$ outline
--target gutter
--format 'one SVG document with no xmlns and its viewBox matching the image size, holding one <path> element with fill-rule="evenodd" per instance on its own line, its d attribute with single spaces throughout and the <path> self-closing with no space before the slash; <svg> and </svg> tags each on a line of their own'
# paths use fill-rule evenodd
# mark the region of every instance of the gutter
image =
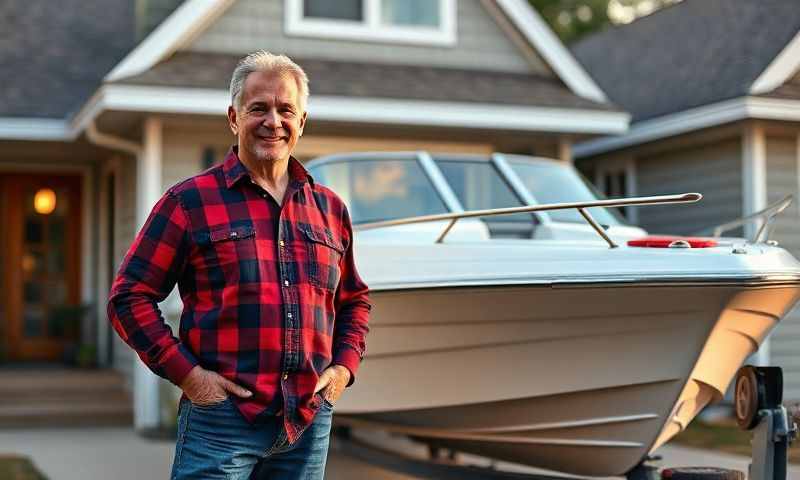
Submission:
<svg viewBox="0 0 800 480">
<path fill-rule="evenodd" d="M 91 120 L 86 127 L 85 133 L 87 138 L 92 144 L 130 154 L 137 157 L 140 156 L 143 150 L 143 146 L 134 142 L 99 131 L 96 126 L 95 121 Z"/>
</svg>

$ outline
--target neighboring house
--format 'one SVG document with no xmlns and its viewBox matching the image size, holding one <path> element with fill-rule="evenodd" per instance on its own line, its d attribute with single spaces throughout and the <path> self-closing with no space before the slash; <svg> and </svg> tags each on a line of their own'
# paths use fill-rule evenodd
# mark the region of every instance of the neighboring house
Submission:
<svg viewBox="0 0 800 480">
<path fill-rule="evenodd" d="M 796 0 L 686 0 L 629 24 L 612 28 L 582 40 L 572 48 L 575 55 L 613 102 L 633 114 L 631 129 L 625 134 L 588 141 L 575 147 L 576 165 L 595 179 L 597 186 L 609 195 L 652 195 L 696 191 L 705 195 L 700 204 L 689 206 L 650 207 L 626 212 L 634 222 L 652 232 L 687 234 L 758 211 L 788 194 L 798 195 L 800 184 L 800 7 Z M 779 325 L 759 359 L 785 368 L 787 398 L 800 401 L 800 308 Z M 794 206 L 778 217 L 773 238 L 800 258 L 800 227 L 797 197 Z M 755 225 L 749 225 L 742 233 L 752 237 Z"/>
<path fill-rule="evenodd" d="M 125 372 L 134 393 L 136 427 L 156 427 L 169 416 L 160 412 L 159 392 L 170 392 L 169 385 L 151 374 L 111 330 L 104 311 L 108 287 L 125 252 L 153 204 L 169 186 L 218 162 L 234 141 L 226 123 L 229 78 L 238 59 L 258 48 L 290 55 L 309 72 L 310 82 L 309 123 L 295 154 L 302 161 L 326 153 L 360 150 L 427 150 L 445 152 L 526 152 L 570 160 L 573 141 L 626 132 L 629 116 L 611 103 L 525 0 L 367 0 L 332 3 L 328 0 L 66 0 L 55 5 L 47 0 L 6 0 L 0 8 L 0 85 L 0 290 L 2 349 L 8 361 L 33 360 L 57 362 L 71 334 L 54 320 L 65 305 L 92 305 L 78 332 L 83 342 L 97 345 L 99 364 Z M 174 329 L 180 305 L 174 297 L 161 304 Z"/>
</svg>

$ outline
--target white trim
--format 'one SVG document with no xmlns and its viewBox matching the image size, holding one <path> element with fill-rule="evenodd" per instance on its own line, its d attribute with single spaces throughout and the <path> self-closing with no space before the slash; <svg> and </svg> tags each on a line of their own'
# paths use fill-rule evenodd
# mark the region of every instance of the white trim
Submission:
<svg viewBox="0 0 800 480">
<path fill-rule="evenodd" d="M 342 121 L 371 124 L 375 123 L 486 129 L 487 127 L 520 131 L 545 131 L 571 133 L 611 134 L 621 133 L 627 130 L 629 115 L 622 112 L 578 109 L 537 107 L 459 102 L 434 102 L 430 101 L 328 96 L 312 96 L 309 100 L 308 109 L 310 117 L 315 120 Z M 99 108 L 108 110 L 190 114 L 223 115 L 230 103 L 227 90 L 115 85 L 106 85 L 101 90 L 97 100 Z"/>
<path fill-rule="evenodd" d="M 310 19 L 303 16 L 303 0 L 285 0 L 285 33 L 289 36 L 298 36 L 343 39 L 361 41 L 376 41 L 403 44 L 453 46 L 457 43 L 456 0 L 438 0 L 439 6 L 440 25 L 436 27 L 419 26 L 421 27 L 388 25 L 381 23 L 381 0 L 366 0 L 364 4 L 364 21 L 355 21 L 328 19 Z"/>
<path fill-rule="evenodd" d="M 800 70 L 800 31 L 795 36 L 773 60 L 754 82 L 750 88 L 750 94 L 757 94 L 771 91 L 780 86 L 790 79 L 792 75 Z"/>
<path fill-rule="evenodd" d="M 188 44 L 236 0 L 188 0 L 178 8 L 107 74 L 104 80 L 110 82 L 141 73 L 149 69 L 154 65 L 181 47 Z"/>
<path fill-rule="evenodd" d="M 0 117 L 0 139 L 27 140 L 62 141 L 68 141 L 74 139 L 68 122 L 64 120 L 60 119 L 26 118 L 22 117 Z"/>
<path fill-rule="evenodd" d="M 351 122 L 470 128 L 533 131 L 600 133 L 612 132 L 619 133 L 626 131 L 629 118 L 627 113 L 578 109 L 536 107 L 474 103 L 446 102 L 324 96 L 316 96 L 309 99 L 309 114 L 313 119 Z"/>
<path fill-rule="evenodd" d="M 634 123 L 626 134 L 613 137 L 606 137 L 581 143 L 574 147 L 575 158 L 587 157 L 647 142 L 749 118 L 771 120 L 800 121 L 800 100 L 794 100 L 756 97 L 741 97 Z"/>
<path fill-rule="evenodd" d="M 553 32 L 532 6 L 525 0 L 497 0 L 497 4 L 501 7 L 530 42 L 574 93 L 582 97 L 601 102 L 606 102 L 607 98 L 604 93 Z"/>
</svg>

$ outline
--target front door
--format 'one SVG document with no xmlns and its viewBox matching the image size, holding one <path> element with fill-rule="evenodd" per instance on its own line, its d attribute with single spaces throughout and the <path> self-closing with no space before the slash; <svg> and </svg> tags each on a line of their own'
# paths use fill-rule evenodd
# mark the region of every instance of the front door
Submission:
<svg viewBox="0 0 800 480">
<path fill-rule="evenodd" d="M 81 180 L 80 176 L 56 175 L 0 174 L 0 288 L 0 327 L 2 333 L 4 356 L 9 360 L 36 360 L 53 361 L 61 358 L 66 345 L 78 341 L 84 311 L 80 306 L 80 284 L 79 271 L 81 219 Z"/>
</svg>

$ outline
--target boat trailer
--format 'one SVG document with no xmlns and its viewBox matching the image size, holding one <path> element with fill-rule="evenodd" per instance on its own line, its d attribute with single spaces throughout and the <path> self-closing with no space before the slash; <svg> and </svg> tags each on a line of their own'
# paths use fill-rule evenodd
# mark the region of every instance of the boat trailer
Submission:
<svg viewBox="0 0 800 480">
<path fill-rule="evenodd" d="M 658 457 L 649 457 L 625 475 L 625 480 L 746 480 L 787 480 L 788 447 L 798 435 L 798 429 L 792 414 L 782 405 L 783 387 L 782 370 L 778 367 L 764 367 L 744 366 L 737 373 L 735 387 L 735 414 L 737 423 L 743 430 L 752 431 L 752 458 L 747 477 L 742 471 L 709 467 L 658 468 Z M 571 479 L 592 480 L 587 477 L 544 475 L 503 471 L 491 466 L 459 465 L 453 461 L 453 455 L 442 457 L 437 449 L 431 448 L 429 461 L 400 455 L 396 452 L 371 445 L 352 436 L 349 427 L 335 429 L 337 449 L 361 461 L 395 472 L 421 479 L 451 480 L 562 480 Z"/>
</svg>

